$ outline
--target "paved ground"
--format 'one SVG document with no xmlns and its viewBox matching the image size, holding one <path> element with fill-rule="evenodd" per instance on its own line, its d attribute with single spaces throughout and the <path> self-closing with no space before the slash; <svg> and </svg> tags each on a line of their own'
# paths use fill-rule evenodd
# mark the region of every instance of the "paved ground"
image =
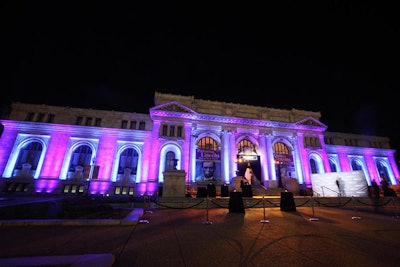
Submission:
<svg viewBox="0 0 400 267">
<path fill-rule="evenodd" d="M 88 266 L 89 261 L 97 266 L 164 266 L 184 267 L 211 266 L 374 266 L 400 266 L 400 220 L 397 216 L 386 213 L 367 212 L 347 209 L 317 207 L 313 209 L 309 207 L 300 207 L 293 211 L 282 211 L 278 208 L 256 208 L 246 209 L 244 213 L 231 212 L 227 209 L 162 209 L 145 210 L 137 224 L 125 225 L 84 225 L 62 226 L 58 225 L 16 226 L 4 225 L 0 226 L 0 266 Z M 41 261 L 45 257 L 55 257 L 45 265 Z M 32 257 L 25 261 L 26 257 Z"/>
</svg>

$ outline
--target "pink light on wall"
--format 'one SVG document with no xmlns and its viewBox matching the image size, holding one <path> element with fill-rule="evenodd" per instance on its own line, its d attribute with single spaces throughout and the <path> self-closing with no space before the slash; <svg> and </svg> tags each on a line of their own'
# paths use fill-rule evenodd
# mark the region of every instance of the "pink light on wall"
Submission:
<svg viewBox="0 0 400 267">
<path fill-rule="evenodd" d="M 148 182 L 146 187 L 146 191 L 145 193 L 149 195 L 154 195 L 158 193 L 158 183 L 156 182 Z"/>
<path fill-rule="evenodd" d="M 311 185 L 311 172 L 309 167 L 308 152 L 306 150 L 302 149 L 300 152 L 300 156 L 302 159 L 303 164 L 303 168 L 307 168 L 304 172 L 304 181 L 306 184 L 307 185 Z"/>
<path fill-rule="evenodd" d="M 11 177 L 12 173 L 12 169 L 8 170 L 5 170 L 6 164 L 9 159 L 9 157 L 15 156 L 16 157 L 18 155 L 10 155 L 12 148 L 14 144 L 16 135 L 18 131 L 18 124 L 14 122 L 8 121 L 0 121 L 4 126 L 4 130 L 0 139 L 0 175 L 5 175 L 3 176 L 7 178 Z"/>
<path fill-rule="evenodd" d="M 89 188 L 90 194 L 99 194 L 103 195 L 107 194 L 108 191 L 109 193 L 110 187 L 113 185 L 107 181 L 103 181 L 94 179 L 93 178 L 90 184 L 90 190 Z"/>
<path fill-rule="evenodd" d="M 186 177 L 186 181 L 189 185 L 190 181 L 191 174 L 190 161 L 190 155 L 191 149 L 190 144 L 191 136 L 190 134 L 192 125 L 188 123 L 185 123 L 185 141 L 183 145 L 182 161 L 183 161 L 183 170 L 185 170 L 187 175 Z"/>
<path fill-rule="evenodd" d="M 113 163 L 117 161 L 115 154 L 115 145 L 117 141 L 117 136 L 113 134 L 109 134 L 108 132 L 104 132 L 100 137 L 98 151 L 101 151 L 101 153 L 97 153 L 96 156 L 95 165 L 101 166 L 99 168 L 98 178 L 106 180 L 111 180 L 112 178 L 111 176 Z"/>
<path fill-rule="evenodd" d="M 379 176 L 377 171 L 376 164 L 372 156 L 373 151 L 371 150 L 373 149 L 364 149 L 363 154 L 364 152 L 364 157 L 370 178 L 369 182 L 367 178 L 367 182 L 369 186 L 370 185 L 372 180 L 379 181 Z"/>
<path fill-rule="evenodd" d="M 137 184 L 137 191 L 138 191 L 140 195 L 144 195 L 147 191 L 147 183 L 142 182 L 142 183 Z"/>
<path fill-rule="evenodd" d="M 57 187 L 59 183 L 59 180 L 57 179 L 37 179 L 39 180 L 35 180 L 35 189 L 37 193 L 53 193 Z"/>
<path fill-rule="evenodd" d="M 66 127 L 59 127 L 55 126 L 53 131 L 51 133 L 51 137 L 49 141 L 46 157 L 44 161 L 40 176 L 43 177 L 55 178 L 59 178 L 68 142 L 70 136 L 67 133 L 70 132 L 64 128 Z M 63 130 L 60 129 L 63 128 Z"/>
<path fill-rule="evenodd" d="M 158 136 L 158 131 L 160 127 L 160 121 L 153 121 L 153 130 L 152 132 L 154 136 L 147 136 L 144 140 L 144 151 L 143 155 L 144 155 L 142 163 L 142 171 L 141 182 L 155 181 L 158 180 L 158 170 L 159 160 L 158 158 L 160 154 L 160 148 Z"/>
<path fill-rule="evenodd" d="M 395 161 L 394 155 L 395 151 L 393 150 L 394 151 L 390 151 L 388 155 L 388 158 L 393 171 L 394 177 L 393 181 L 392 179 L 392 184 L 398 184 L 400 177 L 400 176 L 397 164 L 396 163 L 396 159 Z"/>
<path fill-rule="evenodd" d="M 339 163 L 341 167 L 342 172 L 350 171 L 352 170 L 349 161 L 348 154 L 348 150 L 344 148 L 340 149 L 338 149 L 337 154 L 338 152 Z"/>
</svg>

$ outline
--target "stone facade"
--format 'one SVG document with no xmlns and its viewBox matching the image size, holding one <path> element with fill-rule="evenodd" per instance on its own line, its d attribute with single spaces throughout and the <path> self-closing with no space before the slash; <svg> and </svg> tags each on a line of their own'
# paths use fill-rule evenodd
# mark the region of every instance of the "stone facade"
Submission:
<svg viewBox="0 0 400 267">
<path fill-rule="evenodd" d="M 243 166 L 250 165 L 260 186 L 281 187 L 289 178 L 291 187 L 312 188 L 311 177 L 313 173 L 344 172 L 362 170 L 368 185 L 374 180 L 384 179 L 394 186 L 398 183 L 399 172 L 394 157 L 395 151 L 390 148 L 390 140 L 386 137 L 327 132 L 327 126 L 320 122 L 320 112 L 293 109 L 289 110 L 197 99 L 193 96 L 172 95 L 155 92 L 155 102 L 148 114 L 21 103 L 13 103 L 8 117 L 0 120 L 3 130 L 0 140 L 0 172 L 4 180 L 12 179 L 21 173 L 23 164 L 31 164 L 30 174 L 34 179 L 37 192 L 63 192 L 59 187 L 76 178 L 76 168 L 82 168 L 82 182 L 90 180 L 90 193 L 95 194 L 113 194 L 123 192 L 139 194 L 150 193 L 154 194 L 164 182 L 164 172 L 176 169 L 184 172 L 186 187 L 196 186 L 195 178 L 201 173 L 201 162 L 211 159 L 215 164 L 215 174 L 222 184 L 229 184 L 233 177 L 242 176 Z"/>
</svg>

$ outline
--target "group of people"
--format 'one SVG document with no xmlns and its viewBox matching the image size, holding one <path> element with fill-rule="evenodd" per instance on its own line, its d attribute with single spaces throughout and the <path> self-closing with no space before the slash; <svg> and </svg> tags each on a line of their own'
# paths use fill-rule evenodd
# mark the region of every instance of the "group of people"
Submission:
<svg viewBox="0 0 400 267">
<path fill-rule="evenodd" d="M 396 197 L 397 196 L 395 191 L 392 188 L 391 189 L 387 180 L 383 178 L 381 178 L 381 184 L 383 192 L 383 196 L 392 196 Z M 371 186 L 374 192 L 374 196 L 377 198 L 379 198 L 380 194 L 380 188 L 375 180 L 372 180 L 371 182 Z"/>
</svg>

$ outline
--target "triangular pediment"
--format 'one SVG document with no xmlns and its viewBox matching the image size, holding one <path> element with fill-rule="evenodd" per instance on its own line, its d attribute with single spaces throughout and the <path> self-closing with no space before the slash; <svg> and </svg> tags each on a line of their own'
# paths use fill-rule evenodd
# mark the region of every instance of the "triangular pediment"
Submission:
<svg viewBox="0 0 400 267">
<path fill-rule="evenodd" d="M 312 117 L 306 117 L 306 118 L 297 122 L 296 125 L 299 125 L 313 127 L 318 127 L 327 128 L 327 126 L 319 121 Z"/>
<path fill-rule="evenodd" d="M 196 112 L 182 104 L 176 101 L 171 101 L 173 102 L 168 102 L 154 107 L 149 110 L 152 111 L 166 111 L 170 112 L 189 113 L 196 113 Z"/>
</svg>

